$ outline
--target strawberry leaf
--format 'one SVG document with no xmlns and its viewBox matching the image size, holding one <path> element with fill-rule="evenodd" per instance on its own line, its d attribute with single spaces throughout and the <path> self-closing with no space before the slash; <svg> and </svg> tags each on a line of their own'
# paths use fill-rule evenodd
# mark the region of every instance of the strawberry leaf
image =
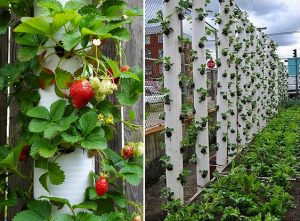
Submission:
<svg viewBox="0 0 300 221">
<path fill-rule="evenodd" d="M 22 20 L 23 22 L 14 29 L 14 32 L 28 33 L 32 34 L 36 34 L 47 35 L 51 33 L 51 26 L 49 22 L 43 17 L 35 17 L 31 18 L 27 18 Z"/>
<path fill-rule="evenodd" d="M 70 115 L 66 117 L 65 117 L 60 120 L 60 123 L 61 131 L 65 131 L 65 130 L 69 129 L 70 125 L 74 122 L 77 121 L 78 117 L 74 115 Z"/>
<path fill-rule="evenodd" d="M 65 89 L 69 88 L 73 81 L 73 77 L 72 76 L 70 72 L 69 74 L 69 72 L 59 68 L 58 67 L 55 71 L 56 77 L 56 81 L 57 87 L 61 89 Z"/>
<path fill-rule="evenodd" d="M 143 173 L 143 167 L 139 166 L 141 165 L 130 163 L 126 163 L 121 169 L 119 173 L 123 176 L 126 181 L 132 185 L 136 185 L 135 186 L 139 184 L 141 180 Z"/>
<path fill-rule="evenodd" d="M 62 39 L 64 48 L 66 49 L 64 50 L 70 51 L 72 48 L 76 47 L 81 40 L 81 36 L 80 33 L 76 32 L 72 32 L 74 33 L 67 33 L 63 34 Z"/>
<path fill-rule="evenodd" d="M 60 215 L 55 215 L 52 219 L 52 221 L 74 221 L 74 219 L 71 215 L 67 214 L 58 214 Z"/>
<path fill-rule="evenodd" d="M 126 105 L 130 106 L 136 103 L 140 96 L 143 92 L 143 73 L 141 69 L 137 68 L 133 68 L 129 71 L 133 73 L 141 80 L 138 81 L 132 78 L 127 79 L 121 79 L 120 84 L 120 90 L 118 90 L 117 95 L 116 95 L 120 104 L 122 105 Z"/>
<path fill-rule="evenodd" d="M 23 221 L 25 220 L 44 221 L 44 220 L 41 216 L 37 214 L 34 211 L 28 210 L 24 211 L 23 211 L 17 214 L 13 219 L 13 221 Z"/>
<path fill-rule="evenodd" d="M 93 132 L 88 135 L 81 143 L 82 147 L 89 150 L 93 149 L 95 150 L 100 149 L 102 150 L 107 148 L 107 142 L 105 138 L 105 133 L 103 128 L 96 128 Z"/>
<path fill-rule="evenodd" d="M 39 155 L 43 157 L 44 158 L 49 158 L 54 156 L 57 151 L 57 146 L 55 146 L 48 142 L 43 142 L 45 143 L 41 143 L 39 150 Z"/>
<path fill-rule="evenodd" d="M 38 83 L 41 89 L 45 89 L 49 87 L 53 82 L 55 78 L 54 74 L 51 71 L 50 73 L 44 70 L 45 71 L 40 72 L 38 79 Z"/>
<path fill-rule="evenodd" d="M 47 192 L 50 193 L 47 182 L 48 174 L 48 172 L 44 173 L 44 174 L 40 176 L 39 181 L 40 183 Z"/>
<path fill-rule="evenodd" d="M 33 47 L 25 46 L 27 47 L 23 46 L 25 47 L 20 48 L 17 53 L 17 58 L 18 56 L 19 61 L 24 62 L 28 61 L 35 57 L 38 51 L 38 48 L 37 47 Z"/>
<path fill-rule="evenodd" d="M 63 183 L 65 179 L 65 176 L 64 171 L 62 171 L 60 167 L 57 163 L 53 162 L 49 162 L 48 165 L 49 181 L 50 179 L 51 184 L 55 185 L 59 185 Z"/>
<path fill-rule="evenodd" d="M 76 209 L 86 209 L 94 211 L 98 210 L 97 209 L 97 204 L 94 202 L 89 202 L 88 201 L 75 205 L 73 205 L 72 208 L 74 209 L 78 208 Z"/>
<path fill-rule="evenodd" d="M 129 31 L 125 28 L 118 28 L 113 30 L 109 33 L 112 35 L 112 38 L 122 41 L 126 41 L 130 40 L 131 35 Z"/>
<path fill-rule="evenodd" d="M 33 118 L 29 124 L 29 131 L 35 133 L 39 133 L 44 132 L 44 131 L 48 126 L 48 121 L 43 120 L 39 119 L 35 119 L 37 118 L 34 119 Z"/>
<path fill-rule="evenodd" d="M 62 133 L 62 135 L 61 135 L 64 141 L 68 142 L 69 143 L 75 143 L 80 141 L 81 139 L 82 141 L 82 137 L 78 134 L 79 135 L 72 135 L 68 133 L 64 132 L 66 133 Z"/>
<path fill-rule="evenodd" d="M 57 125 L 53 124 L 49 124 L 47 128 L 44 132 L 44 138 L 49 139 L 53 139 L 58 133 L 60 129 L 61 128 Z"/>
<path fill-rule="evenodd" d="M 60 121 L 62 118 L 65 111 L 66 105 L 66 101 L 62 99 L 61 99 L 57 101 L 52 104 L 50 108 L 50 117 L 52 122 Z"/>
<path fill-rule="evenodd" d="M 46 120 L 50 120 L 50 116 L 49 112 L 46 107 L 40 106 L 36 106 L 38 107 L 34 107 L 30 109 L 29 110 L 26 114 L 26 116 L 34 118 L 38 118 Z"/>
<path fill-rule="evenodd" d="M 84 137 L 85 136 L 88 135 L 96 126 L 98 118 L 97 113 L 94 111 L 90 111 L 86 113 L 82 115 L 82 116 L 79 120 L 79 124 L 82 132 Z"/>
</svg>

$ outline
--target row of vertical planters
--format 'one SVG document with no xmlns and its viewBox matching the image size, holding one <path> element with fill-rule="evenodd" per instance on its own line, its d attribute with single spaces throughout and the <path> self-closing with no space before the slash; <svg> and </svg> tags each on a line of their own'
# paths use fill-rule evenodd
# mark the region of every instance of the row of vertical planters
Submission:
<svg viewBox="0 0 300 221">
<path fill-rule="evenodd" d="M 229 221 L 235 220 L 256 221 L 264 220 L 269 221 L 283 220 L 286 213 L 289 209 L 294 208 L 293 199 L 289 192 L 292 186 L 293 178 L 296 178 L 299 173 L 299 146 L 300 138 L 299 134 L 300 124 L 300 107 L 297 105 L 287 108 L 281 109 L 278 114 L 268 124 L 262 132 L 255 136 L 252 142 L 242 154 L 239 153 L 226 173 L 220 174 L 216 174 L 216 181 L 208 186 L 195 203 L 188 205 L 182 205 L 179 200 L 173 200 L 162 207 L 171 214 L 164 220 L 173 221 L 181 220 L 192 221 L 216 221 L 220 220 Z"/>
<path fill-rule="evenodd" d="M 216 129 L 216 164 L 218 172 L 223 170 L 233 157 L 248 145 L 256 134 L 260 132 L 277 113 L 280 103 L 287 98 L 287 79 L 283 64 L 276 53 L 276 44 L 250 22 L 247 13 L 235 8 L 235 0 L 219 0 L 219 12 L 214 16 L 218 32 L 217 47 L 218 51 L 216 63 L 218 69 L 216 109 L 217 113 L 217 123 L 213 125 Z M 166 169 L 166 188 L 163 193 L 169 200 L 176 199 L 184 200 L 184 187 L 188 173 L 183 167 L 183 154 L 186 143 L 186 138 L 182 139 L 182 103 L 180 94 L 182 84 L 188 83 L 182 82 L 181 71 L 181 44 L 181 21 L 191 13 L 192 35 L 192 44 L 191 59 L 193 63 L 194 108 L 193 113 L 195 117 L 194 124 L 189 127 L 188 139 L 192 140 L 189 144 L 196 150 L 193 160 L 196 164 L 198 194 L 211 179 L 209 156 L 209 136 L 207 103 L 208 99 L 206 68 L 207 61 L 212 58 L 206 47 L 209 31 L 205 24 L 205 18 L 209 13 L 208 8 L 210 0 L 193 1 L 179 0 L 163 1 L 163 11 L 159 11 L 156 19 L 152 19 L 150 23 L 160 23 L 164 37 L 164 55 L 163 60 L 164 66 L 165 120 L 165 145 L 166 155 L 162 158 Z"/>
<path fill-rule="evenodd" d="M 133 124 L 134 112 L 125 122 L 122 107 L 135 105 L 143 91 L 143 71 L 138 67 L 127 66 L 122 44 L 130 39 L 130 33 L 125 24 L 131 24 L 133 17 L 142 15 L 141 9 L 130 9 L 124 0 L 110 1 L 102 1 L 94 4 L 88 1 L 40 0 L 33 5 L 35 17 L 24 17 L 14 28 L 14 40 L 21 46 L 18 52 L 19 61 L 15 64 L 8 64 L 0 70 L 2 83 L 1 89 L 5 91 L 11 86 L 14 90 L 11 98 L 20 104 L 19 120 L 20 140 L 16 147 L 5 146 L 1 147 L 0 165 L 1 179 L 0 191 L 3 191 L 4 195 L 0 202 L 0 210 L 17 205 L 19 199 L 25 203 L 24 209 L 13 218 L 14 221 L 29 220 L 35 221 L 44 220 L 142 220 L 142 205 L 127 199 L 124 183 L 137 185 L 141 182 L 143 174 L 143 143 L 128 142 L 122 147 L 111 147 L 108 142 L 118 136 L 123 140 L 123 134 L 115 131 L 115 125 L 121 123 L 133 132 L 142 131 L 142 126 Z M 5 179 L 15 173 L 30 183 L 28 190 L 7 186 Z M 20 161 L 28 162 L 31 157 L 34 161 L 33 174 L 25 175 L 20 170 Z M 109 47 L 114 51 L 112 57 L 107 57 L 104 52 Z M 110 102 L 111 95 L 116 97 L 117 103 Z M 133 213 L 128 212 L 129 205 L 132 209 Z M 94 168 L 100 168 L 98 173 Z"/>
</svg>

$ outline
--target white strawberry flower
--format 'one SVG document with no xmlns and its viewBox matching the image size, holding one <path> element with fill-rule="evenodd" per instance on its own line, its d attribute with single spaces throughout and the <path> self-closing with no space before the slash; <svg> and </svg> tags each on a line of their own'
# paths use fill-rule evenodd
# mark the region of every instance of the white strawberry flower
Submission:
<svg viewBox="0 0 300 221">
<path fill-rule="evenodd" d="M 100 46 L 101 44 L 101 43 L 100 39 L 93 39 L 93 44 L 96 46 Z"/>
</svg>

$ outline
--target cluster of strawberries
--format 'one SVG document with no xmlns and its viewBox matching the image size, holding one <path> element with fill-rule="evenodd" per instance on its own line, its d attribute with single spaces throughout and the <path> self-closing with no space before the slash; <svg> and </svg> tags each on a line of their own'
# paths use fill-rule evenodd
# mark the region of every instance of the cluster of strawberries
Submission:
<svg viewBox="0 0 300 221">
<path fill-rule="evenodd" d="M 107 95 L 111 95 L 117 88 L 117 84 L 119 83 L 119 77 L 115 78 L 114 79 L 114 74 L 112 70 L 108 68 L 108 75 L 110 76 L 101 80 L 99 78 L 95 77 L 91 78 L 89 81 L 85 79 L 74 81 L 70 88 L 70 95 L 72 99 L 73 106 L 76 108 L 80 109 L 87 105 L 88 102 L 95 98 L 97 102 L 103 101 Z M 129 69 L 128 65 L 121 68 L 122 73 L 123 72 L 127 72 Z"/>
</svg>

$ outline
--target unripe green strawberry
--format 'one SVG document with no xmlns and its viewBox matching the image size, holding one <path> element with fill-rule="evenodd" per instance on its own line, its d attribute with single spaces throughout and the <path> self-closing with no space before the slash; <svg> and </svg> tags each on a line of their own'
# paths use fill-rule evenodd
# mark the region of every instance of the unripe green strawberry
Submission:
<svg viewBox="0 0 300 221">
<path fill-rule="evenodd" d="M 139 157 L 143 155 L 144 153 L 144 146 L 142 142 L 137 142 L 139 143 L 135 143 L 134 148 L 134 155 L 137 157 Z"/>
<path fill-rule="evenodd" d="M 116 89 L 115 84 L 112 83 L 110 79 L 103 79 L 100 83 L 100 87 L 98 91 L 101 94 L 110 95 L 114 93 L 112 92 Z"/>
<path fill-rule="evenodd" d="M 112 114 L 108 114 L 110 115 L 105 119 L 105 124 L 108 125 L 114 125 L 114 119 Z"/>
<path fill-rule="evenodd" d="M 102 196 L 109 190 L 108 184 L 107 180 L 105 176 L 101 176 L 96 182 L 95 184 L 95 188 L 97 195 Z"/>
<path fill-rule="evenodd" d="M 97 93 L 98 89 L 99 91 L 100 85 L 100 79 L 96 77 L 92 77 L 90 80 L 90 83 L 95 93 Z"/>
</svg>

